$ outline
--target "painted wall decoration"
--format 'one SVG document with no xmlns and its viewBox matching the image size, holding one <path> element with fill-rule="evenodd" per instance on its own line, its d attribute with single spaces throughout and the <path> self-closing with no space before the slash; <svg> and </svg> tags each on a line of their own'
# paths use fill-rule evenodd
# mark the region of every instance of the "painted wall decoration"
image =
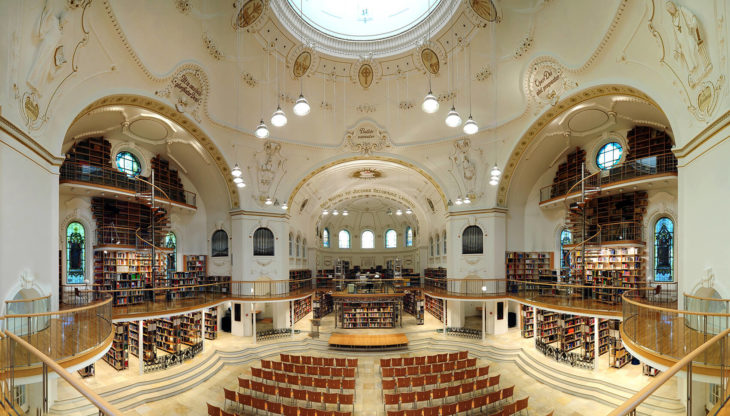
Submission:
<svg viewBox="0 0 730 416">
<path fill-rule="evenodd" d="M 361 120 L 351 129 L 347 130 L 345 134 L 344 147 L 347 150 L 364 154 L 369 155 L 375 152 L 381 151 L 391 146 L 391 142 L 389 134 L 385 130 L 381 128 L 371 120 Z"/>
<path fill-rule="evenodd" d="M 577 83 L 570 80 L 565 76 L 565 72 L 561 64 L 549 57 L 542 57 L 535 60 L 531 65 L 525 81 L 527 90 L 530 96 L 538 103 L 554 105 L 559 101 L 561 96 L 568 90 L 577 87 Z"/>
<path fill-rule="evenodd" d="M 372 84 L 374 75 L 373 69 L 371 65 L 366 63 L 366 64 L 361 65 L 358 71 L 358 79 L 361 86 L 365 89 L 369 88 Z"/>
<path fill-rule="evenodd" d="M 308 51 L 302 51 L 297 57 L 294 62 L 293 69 L 293 74 L 295 78 L 299 78 L 305 75 L 309 69 L 311 65 L 312 61 L 312 54 Z"/>
<path fill-rule="evenodd" d="M 208 89 L 207 75 L 198 66 L 189 65 L 181 68 L 173 77 L 166 88 L 156 91 L 156 95 L 168 98 L 172 103 L 178 112 L 191 114 L 196 121 L 201 122 L 200 114 L 201 104 L 207 99 Z"/>
<path fill-rule="evenodd" d="M 379 178 L 383 176 L 381 172 L 375 169 L 362 169 L 352 172 L 351 177 L 359 179 L 374 179 Z"/>
<path fill-rule="evenodd" d="M 263 13 L 264 9 L 264 5 L 262 0 L 249 0 L 243 4 L 238 13 L 236 19 L 236 23 L 237 27 L 242 28 L 246 28 L 250 26 L 260 18 Z"/>
<path fill-rule="evenodd" d="M 488 22 L 493 22 L 498 21 L 498 16 L 496 8 L 492 0 L 470 0 L 469 3 L 470 8 L 482 19 Z"/>
<path fill-rule="evenodd" d="M 424 48 L 421 52 L 421 59 L 424 66 L 426 70 L 435 75 L 439 73 L 440 66 L 440 62 L 438 56 L 432 49 L 428 48 Z"/>
</svg>

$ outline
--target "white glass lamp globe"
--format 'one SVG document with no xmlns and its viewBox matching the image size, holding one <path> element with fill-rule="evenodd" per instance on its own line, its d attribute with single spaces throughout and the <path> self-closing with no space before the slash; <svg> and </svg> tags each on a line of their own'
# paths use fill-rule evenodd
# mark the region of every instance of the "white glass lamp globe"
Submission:
<svg viewBox="0 0 730 416">
<path fill-rule="evenodd" d="M 277 110 L 272 114 L 271 120 L 271 124 L 274 126 L 278 127 L 282 127 L 286 125 L 287 123 L 287 118 L 285 114 L 281 108 L 277 106 Z"/>
<path fill-rule="evenodd" d="M 439 108 L 439 104 L 435 96 L 434 96 L 431 91 L 426 95 L 422 104 L 422 110 L 427 113 L 431 114 L 436 112 Z"/>
<path fill-rule="evenodd" d="M 303 116 L 307 115 L 310 111 L 310 106 L 307 101 L 303 94 L 300 94 L 299 98 L 297 99 L 293 108 L 294 113 L 298 116 Z"/>
<path fill-rule="evenodd" d="M 474 134 L 478 131 L 478 127 L 477 123 L 473 120 L 472 116 L 470 115 L 468 119 L 465 123 L 463 127 L 463 129 L 464 133 L 470 135 Z"/>
<path fill-rule="evenodd" d="M 453 106 L 447 115 L 445 121 L 448 127 L 457 127 L 462 124 L 462 120 L 458 113 L 455 109 Z"/>
<path fill-rule="evenodd" d="M 269 136 L 269 131 L 265 123 L 261 120 L 255 131 L 255 135 L 256 137 L 261 139 L 266 138 Z"/>
</svg>

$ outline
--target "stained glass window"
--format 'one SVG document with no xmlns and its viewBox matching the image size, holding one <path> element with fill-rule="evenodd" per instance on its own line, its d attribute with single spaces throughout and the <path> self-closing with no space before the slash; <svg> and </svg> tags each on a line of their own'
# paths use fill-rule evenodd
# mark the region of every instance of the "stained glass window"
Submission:
<svg viewBox="0 0 730 416">
<path fill-rule="evenodd" d="M 371 231 L 367 230 L 362 233 L 361 238 L 361 248 L 366 249 L 373 249 L 374 247 L 374 233 Z"/>
<path fill-rule="evenodd" d="M 167 269 L 172 271 L 176 271 L 176 237 L 174 233 L 170 232 L 166 235 L 164 244 L 166 248 L 172 249 L 172 252 L 168 253 L 167 258 Z"/>
<path fill-rule="evenodd" d="M 623 151 L 622 146 L 617 142 L 611 142 L 604 145 L 598 152 L 596 161 L 599 168 L 603 170 L 609 169 L 615 165 L 619 162 Z"/>
<path fill-rule="evenodd" d="M 412 247 L 413 245 L 413 231 L 411 227 L 409 225 L 406 229 L 406 247 Z"/>
<path fill-rule="evenodd" d="M 327 228 L 326 227 L 323 231 L 322 238 L 322 244 L 324 248 L 329 248 L 330 246 L 329 236 L 329 232 Z"/>
<path fill-rule="evenodd" d="M 654 250 L 654 280 L 660 282 L 673 282 L 673 243 L 674 225 L 672 219 L 665 217 L 661 217 L 656 223 L 655 227 Z"/>
<path fill-rule="evenodd" d="M 394 229 L 390 229 L 386 231 L 385 236 L 385 248 L 396 248 L 397 246 L 397 233 Z"/>
<path fill-rule="evenodd" d="M 85 279 L 85 230 L 82 224 L 76 222 L 72 222 L 67 227 L 67 234 L 66 241 L 67 251 L 66 255 L 67 265 L 67 284 L 83 284 Z"/>
<path fill-rule="evenodd" d="M 346 230 L 341 230 L 338 235 L 338 244 L 340 249 L 348 249 L 351 247 L 350 242 L 350 233 Z"/>
<path fill-rule="evenodd" d="M 118 169 L 122 172 L 126 174 L 131 177 L 138 176 L 141 171 L 140 163 L 136 156 L 129 152 L 124 151 L 117 153 L 116 160 L 116 164 Z"/>
<path fill-rule="evenodd" d="M 569 249 L 565 248 L 566 245 L 572 244 L 572 232 L 566 228 L 561 231 L 560 236 L 561 263 L 561 268 L 569 268 L 570 266 Z"/>
</svg>

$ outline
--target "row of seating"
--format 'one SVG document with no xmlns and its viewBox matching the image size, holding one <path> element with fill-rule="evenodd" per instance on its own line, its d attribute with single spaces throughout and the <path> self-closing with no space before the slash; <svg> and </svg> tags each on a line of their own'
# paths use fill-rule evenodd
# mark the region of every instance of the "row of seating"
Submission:
<svg viewBox="0 0 730 416">
<path fill-rule="evenodd" d="M 293 404 L 296 402 L 305 402 L 307 407 L 312 407 L 312 405 L 329 405 L 327 404 L 337 405 L 339 410 L 341 405 L 354 405 L 354 394 L 340 393 L 332 393 L 293 388 L 280 386 L 268 385 L 252 381 L 248 390 L 250 393 L 261 393 L 268 396 L 272 399 L 276 398 L 278 402 L 283 402 L 283 400 L 288 400 Z M 233 391 L 224 388 L 225 400 L 233 400 L 237 393 Z"/>
<path fill-rule="evenodd" d="M 391 374 L 397 374 L 417 375 L 434 374 L 476 367 L 477 359 L 475 358 L 460 360 L 443 363 L 429 364 L 405 366 L 399 366 L 381 367 L 381 373 L 385 377 L 391 377 Z"/>
<path fill-rule="evenodd" d="M 230 413 L 225 410 L 225 404 L 223 409 L 207 403 L 208 411 L 208 416 L 232 416 L 235 414 L 244 414 L 246 406 L 257 413 L 260 409 L 266 414 L 270 414 L 286 416 L 352 416 L 352 412 L 348 411 L 341 411 L 325 410 L 309 408 L 302 408 L 294 406 L 290 406 L 275 402 L 271 402 L 263 399 L 258 399 L 249 395 L 242 394 L 238 394 L 235 404 L 236 408 L 236 413 Z"/>
<path fill-rule="evenodd" d="M 356 368 L 352 367 L 337 367 L 313 365 L 296 364 L 262 360 L 262 368 L 260 369 L 267 370 L 276 371 L 294 374 L 333 377 L 341 377 L 354 378 L 356 373 Z"/>
<path fill-rule="evenodd" d="M 305 356 L 282 354 L 280 354 L 281 363 L 286 363 L 310 365 L 315 365 L 331 367 L 345 367 L 354 368 L 358 367 L 358 359 L 354 358 L 340 358 Z M 264 360 L 262 360 L 262 367 L 267 368 L 264 364 Z"/>
<path fill-rule="evenodd" d="M 442 363 L 468 359 L 468 351 L 461 351 L 454 353 L 445 353 L 425 356 L 407 357 L 401 357 L 380 359 L 380 364 L 381 368 L 420 365 Z"/>
<path fill-rule="evenodd" d="M 499 385 L 499 376 L 480 380 L 488 383 L 481 384 L 474 382 L 469 382 L 454 386 L 436 388 L 428 390 L 413 392 L 391 393 L 384 393 L 384 407 L 393 406 L 397 405 L 399 409 L 404 404 L 411 404 L 426 403 L 433 406 L 433 400 L 441 400 L 441 404 L 445 404 L 450 399 L 458 400 L 465 399 L 463 396 L 467 399 L 486 390 L 488 391 L 492 388 Z M 513 395 L 514 390 L 513 386 L 487 394 L 493 399 L 503 400 Z"/>
<path fill-rule="evenodd" d="M 446 404 L 418 409 L 408 409 L 390 410 L 386 412 L 387 416 L 451 416 L 459 414 L 463 414 L 467 415 L 471 413 L 478 415 L 489 414 L 492 416 L 510 416 L 527 409 L 528 401 L 529 397 L 515 401 L 514 403 L 505 404 L 501 409 L 493 413 L 487 413 L 490 406 L 489 399 L 489 395 L 484 395 L 473 398 L 454 403 Z M 494 406 L 498 408 L 501 404 L 498 402 Z"/>
<path fill-rule="evenodd" d="M 457 377 L 472 378 L 488 374 L 489 370 L 489 366 L 485 366 L 477 368 L 472 368 L 457 370 L 443 371 L 435 373 L 426 371 L 422 373 L 418 371 L 419 367 L 408 367 L 408 369 L 416 369 L 416 371 L 404 371 L 406 367 L 392 368 L 388 368 L 382 369 L 382 378 L 386 379 L 393 378 L 400 378 L 408 376 L 418 376 L 419 374 L 423 377 L 438 378 L 447 378 L 450 376 Z M 429 366 L 421 366 L 421 368 L 427 367 Z"/>
<path fill-rule="evenodd" d="M 354 390 L 355 386 L 355 378 L 329 378 L 310 376 L 302 376 L 294 374 L 287 374 L 282 372 L 270 371 L 252 371 L 252 377 L 260 380 L 264 382 L 272 382 L 276 384 L 286 384 L 294 386 L 316 389 Z"/>
</svg>

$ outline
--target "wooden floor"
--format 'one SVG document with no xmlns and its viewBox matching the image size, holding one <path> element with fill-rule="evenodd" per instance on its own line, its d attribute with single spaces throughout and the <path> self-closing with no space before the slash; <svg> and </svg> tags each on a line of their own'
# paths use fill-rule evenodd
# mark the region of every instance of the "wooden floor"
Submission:
<svg viewBox="0 0 730 416">
<path fill-rule="evenodd" d="M 332 333 L 328 342 L 330 346 L 341 348 L 349 347 L 354 348 L 363 348 L 367 349 L 376 348 L 391 348 L 407 346 L 408 342 L 406 335 L 401 333 L 397 334 L 387 334 L 379 335 Z"/>
</svg>

